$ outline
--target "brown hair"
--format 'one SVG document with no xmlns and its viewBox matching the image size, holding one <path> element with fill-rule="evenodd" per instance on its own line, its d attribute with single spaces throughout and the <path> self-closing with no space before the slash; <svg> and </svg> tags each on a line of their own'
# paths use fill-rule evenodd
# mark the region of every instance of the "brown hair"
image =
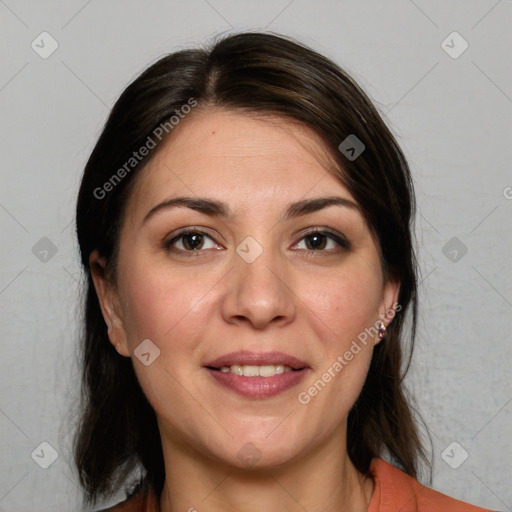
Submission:
<svg viewBox="0 0 512 512">
<path fill-rule="evenodd" d="M 222 38 L 207 49 L 182 50 L 163 57 L 147 69 L 126 88 L 114 106 L 86 165 L 79 193 L 76 214 L 76 228 L 86 279 L 85 313 L 82 352 L 82 405 L 79 427 L 75 439 L 75 460 L 87 501 L 92 504 L 101 496 L 108 496 L 126 486 L 135 469 L 145 472 L 144 482 L 160 493 L 165 479 L 163 457 L 155 414 L 139 385 L 130 359 L 119 356 L 110 343 L 89 269 L 89 256 L 96 248 L 110 266 L 115 265 L 124 206 L 137 174 L 150 160 L 162 142 L 156 139 L 156 149 L 104 193 L 98 191 L 142 147 L 156 128 L 167 121 L 193 98 L 199 106 L 211 105 L 248 112 L 276 114 L 304 123 L 320 135 L 339 165 L 338 177 L 360 205 L 368 224 L 380 246 L 383 272 L 386 279 L 393 276 L 401 282 L 399 301 L 401 309 L 389 326 L 385 341 L 376 345 L 367 378 L 361 393 L 348 416 L 348 453 L 356 468 L 364 474 L 368 471 L 371 459 L 386 450 L 394 463 L 410 475 L 417 476 L 419 456 L 426 460 L 411 406 L 404 389 L 403 379 L 409 365 L 415 338 L 417 313 L 417 266 L 412 240 L 415 203 L 410 172 L 402 151 L 370 100 L 355 82 L 333 62 L 303 45 L 284 37 L 266 33 L 242 33 Z M 366 148 L 356 159 L 347 158 L 337 147 L 350 135 L 355 135 Z M 407 313 L 410 319 L 409 357 L 404 361 L 401 335 Z"/>
</svg>

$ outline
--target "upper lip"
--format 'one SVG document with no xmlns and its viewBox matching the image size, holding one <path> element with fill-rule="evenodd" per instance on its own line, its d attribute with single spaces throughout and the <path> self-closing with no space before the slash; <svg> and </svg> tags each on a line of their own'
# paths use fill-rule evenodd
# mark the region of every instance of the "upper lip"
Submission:
<svg viewBox="0 0 512 512">
<path fill-rule="evenodd" d="M 294 369 L 300 369 L 309 367 L 307 363 L 295 357 L 285 353 L 275 351 L 271 352 L 236 351 L 221 356 L 206 363 L 204 366 L 216 368 L 220 368 L 224 366 L 241 365 L 254 365 L 258 366 L 265 365 L 283 365 L 288 366 Z"/>
</svg>

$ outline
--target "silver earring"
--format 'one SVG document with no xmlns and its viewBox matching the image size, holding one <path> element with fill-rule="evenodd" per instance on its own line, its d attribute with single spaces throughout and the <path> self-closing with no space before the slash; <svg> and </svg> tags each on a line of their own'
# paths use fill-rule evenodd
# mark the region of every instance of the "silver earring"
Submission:
<svg viewBox="0 0 512 512">
<path fill-rule="evenodd" d="M 385 336 L 387 331 L 386 330 L 384 323 L 380 322 L 379 321 L 378 334 L 380 339 L 383 339 Z"/>
</svg>

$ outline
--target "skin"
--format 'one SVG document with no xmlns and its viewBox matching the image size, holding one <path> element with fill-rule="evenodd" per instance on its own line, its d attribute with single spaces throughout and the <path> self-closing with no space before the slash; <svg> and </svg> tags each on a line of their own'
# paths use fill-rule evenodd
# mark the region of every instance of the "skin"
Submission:
<svg viewBox="0 0 512 512">
<path fill-rule="evenodd" d="M 226 511 L 365 511 L 373 494 L 373 480 L 358 473 L 348 457 L 346 445 L 346 419 L 361 390 L 368 371 L 373 349 L 380 341 L 376 335 L 306 406 L 296 396 L 316 382 L 361 333 L 393 309 L 398 297 L 399 283 L 383 280 L 378 246 L 358 208 L 332 206 L 282 223 L 279 218 L 289 203 L 308 198 L 336 196 L 356 202 L 347 189 L 331 172 L 333 162 L 321 139 L 307 127 L 276 117 L 256 117 L 238 112 L 200 108 L 174 129 L 169 138 L 137 178 L 122 225 L 117 273 L 113 281 L 106 278 L 103 260 L 95 251 L 90 258 L 93 277 L 111 341 L 121 356 L 132 357 L 137 377 L 157 415 L 166 469 L 166 483 L 159 502 L 163 512 L 191 510 Z M 218 384 L 202 366 L 222 354 L 241 349 L 285 352 L 306 361 L 310 368 L 303 382 L 272 398 L 259 399 L 244 398 Z M 156 205 L 177 196 L 207 197 L 225 202 L 232 211 L 232 217 L 221 219 L 187 208 L 166 208 L 143 220 Z M 192 226 L 208 232 L 194 252 L 183 238 L 174 242 L 174 252 L 163 245 L 183 228 Z M 319 239 L 319 250 L 304 232 L 315 227 L 327 227 L 346 237 L 350 243 L 348 251 L 328 237 Z M 253 263 L 247 263 L 235 250 L 248 235 L 254 238 L 264 251 Z M 161 354 L 147 367 L 133 353 L 144 339 L 151 339 Z M 248 451 L 247 443 L 252 443 L 259 459 L 250 466 L 240 455 Z"/>
</svg>

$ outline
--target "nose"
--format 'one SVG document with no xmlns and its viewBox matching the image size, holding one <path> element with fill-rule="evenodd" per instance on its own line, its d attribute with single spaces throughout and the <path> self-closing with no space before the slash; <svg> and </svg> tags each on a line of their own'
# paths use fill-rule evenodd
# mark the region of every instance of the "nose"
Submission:
<svg viewBox="0 0 512 512">
<path fill-rule="evenodd" d="M 256 329 L 262 329 L 272 322 L 283 326 L 294 320 L 296 312 L 297 296 L 294 292 L 291 274 L 286 268 L 286 263 L 281 259 L 270 249 L 264 249 L 262 253 L 253 261 L 249 263 L 235 252 L 233 258 L 234 267 L 226 277 L 226 293 L 222 307 L 222 313 L 225 320 L 229 323 L 241 323 L 248 322 Z"/>
</svg>

